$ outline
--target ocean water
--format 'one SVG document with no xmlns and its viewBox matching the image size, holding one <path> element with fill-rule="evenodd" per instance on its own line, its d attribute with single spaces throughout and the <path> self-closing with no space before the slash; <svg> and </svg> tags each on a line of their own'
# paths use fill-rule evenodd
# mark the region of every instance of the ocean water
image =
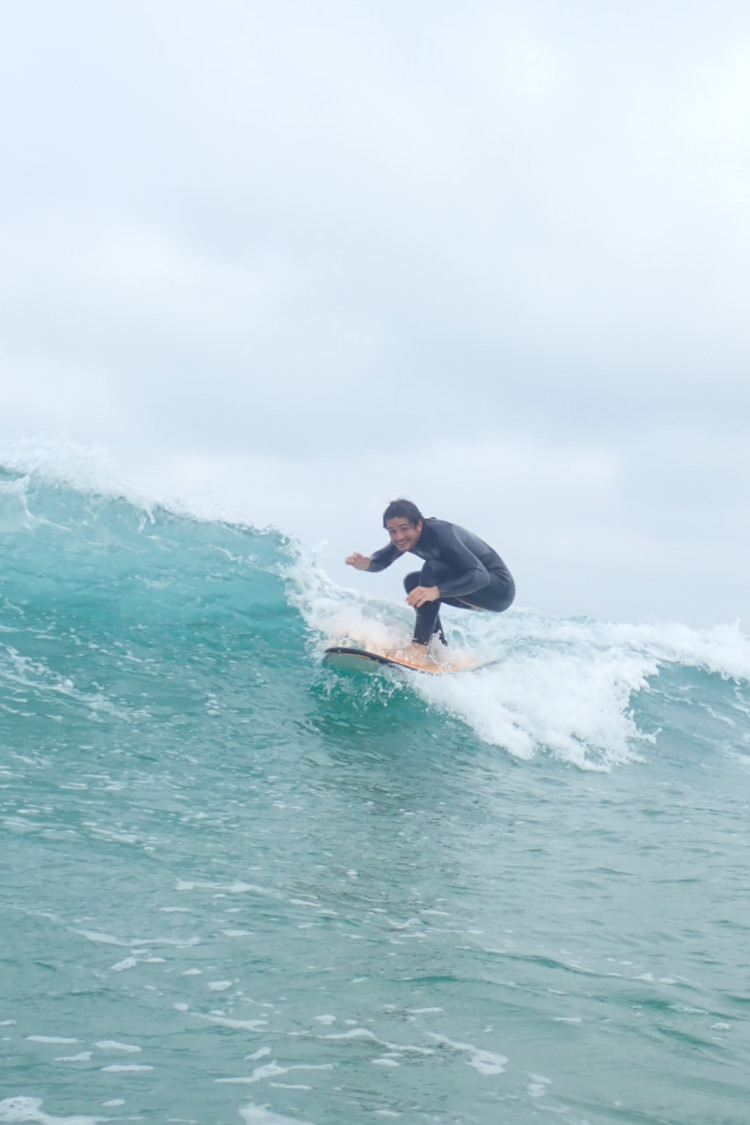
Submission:
<svg viewBox="0 0 750 1125">
<path fill-rule="evenodd" d="M 2 880 L 0 923 L 0 1122 L 87 1125 L 96 1122 L 195 1123 L 199 1125 L 531 1125 L 745 1125 L 750 1119 L 750 644 L 736 626 L 699 631 L 675 624 L 632 625 L 548 618 L 521 606 L 498 618 L 446 613 L 452 644 L 490 662 L 480 670 L 451 677 L 367 677 L 323 669 L 320 652 L 331 639 L 381 640 L 407 634 L 409 619 L 403 608 L 336 587 L 299 546 L 278 532 L 201 520 L 44 475 L 0 472 L 0 808 Z"/>
</svg>

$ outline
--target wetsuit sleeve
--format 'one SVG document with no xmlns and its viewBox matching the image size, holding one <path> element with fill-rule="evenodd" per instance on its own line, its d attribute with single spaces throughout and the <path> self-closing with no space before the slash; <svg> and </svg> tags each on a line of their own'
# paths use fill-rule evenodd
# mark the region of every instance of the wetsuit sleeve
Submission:
<svg viewBox="0 0 750 1125">
<path fill-rule="evenodd" d="M 468 595 L 488 585 L 491 581 L 489 571 L 477 556 L 459 537 L 457 526 L 450 525 L 450 531 L 443 537 L 440 546 L 440 561 L 447 564 L 450 570 L 450 576 L 438 582 L 441 597 L 459 597 Z"/>
<path fill-rule="evenodd" d="M 374 552 L 370 557 L 370 564 L 368 568 L 368 572 L 376 572 L 381 571 L 391 565 L 396 559 L 400 553 L 394 545 L 390 543 L 387 546 Z"/>
</svg>

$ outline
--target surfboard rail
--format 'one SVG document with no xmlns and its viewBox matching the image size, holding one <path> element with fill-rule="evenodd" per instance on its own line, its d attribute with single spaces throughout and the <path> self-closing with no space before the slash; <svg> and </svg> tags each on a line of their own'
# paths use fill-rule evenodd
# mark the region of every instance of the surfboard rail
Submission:
<svg viewBox="0 0 750 1125">
<path fill-rule="evenodd" d="M 373 673 L 382 672 L 384 668 L 393 668 L 431 675 L 436 675 L 468 670 L 477 665 L 464 663 L 459 665 L 448 663 L 443 664 L 433 661 L 423 664 L 399 658 L 397 654 L 386 654 L 352 646 L 335 645 L 326 648 L 323 655 L 323 664 L 337 670 L 367 672 Z"/>
</svg>

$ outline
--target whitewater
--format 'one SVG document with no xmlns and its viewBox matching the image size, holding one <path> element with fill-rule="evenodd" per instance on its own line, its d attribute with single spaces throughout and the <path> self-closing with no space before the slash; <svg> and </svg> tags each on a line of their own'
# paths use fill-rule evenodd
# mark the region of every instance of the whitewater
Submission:
<svg viewBox="0 0 750 1125">
<path fill-rule="evenodd" d="M 0 472 L 0 827 L 3 851 L 0 926 L 0 1122 L 85 1125 L 101 1122 L 194 1123 L 198 1125 L 534 1125 L 747 1125 L 750 1100 L 749 876 L 750 644 L 737 625 L 698 630 L 676 623 L 633 624 L 552 618 L 521 605 L 498 617 L 445 612 L 451 646 L 488 662 L 476 671 L 441 677 L 394 673 L 370 677 L 325 669 L 320 655 L 333 641 L 390 642 L 409 635 L 410 610 L 332 583 L 314 557 L 289 536 L 148 503 L 114 487 L 7 464 Z"/>
</svg>

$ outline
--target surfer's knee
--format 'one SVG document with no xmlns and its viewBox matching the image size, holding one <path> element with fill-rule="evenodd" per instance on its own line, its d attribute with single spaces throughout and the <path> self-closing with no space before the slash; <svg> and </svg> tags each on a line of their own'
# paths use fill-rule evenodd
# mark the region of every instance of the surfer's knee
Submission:
<svg viewBox="0 0 750 1125">
<path fill-rule="evenodd" d="M 403 580 L 403 585 L 408 595 L 415 587 L 421 584 L 421 572 L 413 572 L 408 574 L 407 574 Z"/>
</svg>

